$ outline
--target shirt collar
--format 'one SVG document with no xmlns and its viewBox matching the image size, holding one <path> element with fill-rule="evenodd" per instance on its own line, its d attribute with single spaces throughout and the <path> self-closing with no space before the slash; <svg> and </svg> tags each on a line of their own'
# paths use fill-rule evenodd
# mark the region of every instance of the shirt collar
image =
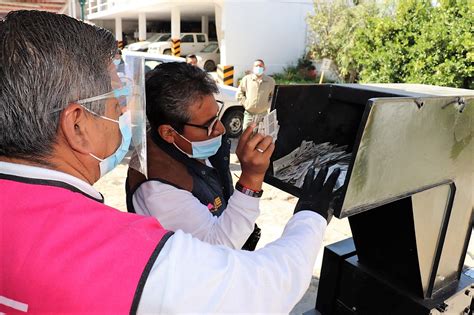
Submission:
<svg viewBox="0 0 474 315">
<path fill-rule="evenodd" d="M 99 200 L 103 199 L 102 195 L 96 190 L 88 183 L 78 178 L 68 174 L 61 172 L 53 170 L 40 167 L 14 163 L 4 162 L 0 161 L 0 173 L 13 176 L 42 180 L 46 180 L 62 182 L 76 188 L 85 194 L 95 199 Z"/>
<path fill-rule="evenodd" d="M 266 75 L 264 73 L 261 78 L 262 82 L 265 81 L 267 81 Z M 252 75 L 252 79 L 255 81 L 259 80 L 258 79 L 257 75 L 253 74 Z"/>
</svg>

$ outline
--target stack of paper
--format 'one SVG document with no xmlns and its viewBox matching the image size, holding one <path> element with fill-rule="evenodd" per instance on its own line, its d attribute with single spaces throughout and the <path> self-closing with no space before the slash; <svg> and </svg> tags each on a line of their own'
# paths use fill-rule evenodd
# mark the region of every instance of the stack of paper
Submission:
<svg viewBox="0 0 474 315">
<path fill-rule="evenodd" d="M 257 130 L 257 132 L 266 136 L 271 136 L 273 139 L 274 143 L 277 139 L 278 132 L 280 127 L 278 123 L 276 112 L 276 110 L 273 110 L 268 114 L 264 117 L 262 121 L 258 123 Z"/>
<path fill-rule="evenodd" d="M 303 141 L 300 146 L 285 156 L 273 162 L 274 176 L 283 181 L 294 185 L 298 187 L 302 187 L 306 173 L 310 166 L 314 166 L 315 170 L 315 176 L 324 165 L 329 168 L 328 177 L 333 169 L 341 168 L 341 173 L 338 179 L 335 189 L 341 187 L 344 183 L 351 157 L 351 153 L 346 152 L 347 146 L 340 146 L 327 142 L 315 145 L 312 141 Z"/>
</svg>

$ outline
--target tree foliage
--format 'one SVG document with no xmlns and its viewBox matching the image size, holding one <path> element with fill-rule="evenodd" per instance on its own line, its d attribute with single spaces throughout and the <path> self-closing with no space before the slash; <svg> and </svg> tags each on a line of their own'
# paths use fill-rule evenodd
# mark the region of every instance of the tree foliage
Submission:
<svg viewBox="0 0 474 315">
<path fill-rule="evenodd" d="M 321 41 L 313 41 L 312 50 L 317 58 L 328 57 L 335 60 L 341 74 L 347 79 L 346 74 L 352 72 L 360 82 L 386 82 L 419 83 L 468 88 L 473 88 L 474 66 L 474 13 L 471 0 L 440 0 L 435 6 L 431 0 L 400 0 L 392 3 L 385 3 L 377 8 L 362 4 L 350 6 L 341 1 L 335 8 L 343 13 L 333 20 L 338 22 L 330 24 L 328 19 L 319 21 L 318 28 L 331 24 L 332 36 L 323 37 L 316 35 Z M 324 11 L 318 11 L 320 1 L 315 0 L 316 15 L 310 18 L 310 26 L 315 33 L 315 19 Z"/>
<path fill-rule="evenodd" d="M 310 43 L 309 49 L 312 57 L 317 59 L 328 58 L 333 60 L 337 67 L 341 76 L 347 80 L 353 80 L 356 74 L 356 65 L 352 54 L 355 41 L 355 35 L 357 30 L 365 27 L 366 21 L 371 15 L 378 14 L 378 8 L 376 5 L 376 0 L 357 1 L 357 5 L 351 4 L 346 0 L 314 0 L 314 8 L 315 14 L 308 17 L 307 22 L 311 30 Z"/>
</svg>

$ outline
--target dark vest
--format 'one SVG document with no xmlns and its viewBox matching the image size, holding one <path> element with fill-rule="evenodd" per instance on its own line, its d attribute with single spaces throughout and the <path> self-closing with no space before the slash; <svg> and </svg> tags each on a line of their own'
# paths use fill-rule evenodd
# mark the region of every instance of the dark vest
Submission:
<svg viewBox="0 0 474 315">
<path fill-rule="evenodd" d="M 194 159 L 190 158 L 180 151 L 173 145 L 166 142 L 155 132 L 151 132 L 151 139 L 158 147 L 175 160 L 186 166 L 187 171 L 192 178 L 193 183 L 193 187 L 191 192 L 202 204 L 207 205 L 211 213 L 216 216 L 219 216 L 227 206 L 227 202 L 233 192 L 233 185 L 229 167 L 230 145 L 230 141 L 227 137 L 223 137 L 222 145 L 214 156 L 210 157 L 209 160 L 214 168 L 208 166 Z M 135 212 L 132 201 L 133 194 L 139 186 L 131 187 L 126 183 L 127 205 L 128 212 Z M 152 181 L 156 180 L 173 186 L 180 189 L 186 189 L 170 182 L 168 180 L 158 177 L 150 177 L 147 179 L 143 178 L 140 184 L 146 181 Z"/>
<path fill-rule="evenodd" d="M 192 190 L 190 191 L 202 204 L 207 205 L 211 213 L 215 216 L 220 216 L 227 206 L 228 200 L 234 191 L 229 165 L 230 148 L 231 144 L 227 137 L 223 136 L 221 146 L 215 155 L 210 157 L 209 160 L 214 168 L 210 167 L 194 159 L 189 157 L 180 151 L 172 144 L 166 142 L 158 135 L 156 131 L 152 130 L 150 134 L 152 142 L 172 158 L 186 167 L 188 173 L 192 178 Z M 178 185 L 171 183 L 167 180 L 156 176 L 147 179 L 143 176 L 139 183 L 131 187 L 127 177 L 126 186 L 126 190 L 127 208 L 129 212 L 135 212 L 133 205 L 132 198 L 134 193 L 143 182 L 150 181 L 159 181 L 173 186 L 179 189 L 188 190 Z M 254 250 L 257 243 L 260 237 L 260 230 L 257 225 L 242 249 Z M 153 167 L 150 163 L 148 167 Z"/>
</svg>

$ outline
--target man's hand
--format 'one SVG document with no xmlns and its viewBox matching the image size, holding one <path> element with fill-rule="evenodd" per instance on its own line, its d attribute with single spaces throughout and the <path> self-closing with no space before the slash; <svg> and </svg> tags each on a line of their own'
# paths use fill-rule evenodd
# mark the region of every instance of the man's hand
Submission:
<svg viewBox="0 0 474 315">
<path fill-rule="evenodd" d="M 304 210 L 308 210 L 313 211 L 319 214 L 327 220 L 328 224 L 332 217 L 332 209 L 330 209 L 330 204 L 335 195 L 333 192 L 334 187 L 340 174 L 340 169 L 336 168 L 327 179 L 326 183 L 324 183 L 328 172 L 328 168 L 324 167 L 320 170 L 315 180 L 314 175 L 315 172 L 314 167 L 310 167 L 305 177 L 302 193 L 296 206 L 295 207 L 294 213 Z"/>
<path fill-rule="evenodd" d="M 265 137 L 261 134 L 257 134 L 253 135 L 253 130 L 257 124 L 253 123 L 248 126 L 248 127 L 243 133 L 240 138 L 236 149 L 236 153 L 241 164 L 242 173 L 239 182 L 246 187 L 256 191 L 261 190 L 262 184 L 266 170 L 267 170 L 270 162 L 270 158 L 274 150 L 274 146 L 271 135 Z"/>
</svg>

